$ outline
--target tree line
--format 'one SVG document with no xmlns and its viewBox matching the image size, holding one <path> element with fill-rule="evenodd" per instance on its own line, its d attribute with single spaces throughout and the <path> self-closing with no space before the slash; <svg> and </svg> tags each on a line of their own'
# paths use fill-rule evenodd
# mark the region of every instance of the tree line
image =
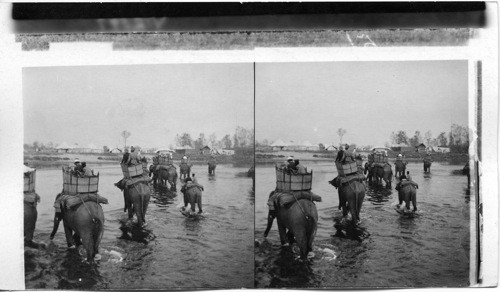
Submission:
<svg viewBox="0 0 500 292">
<path fill-rule="evenodd" d="M 455 152 L 468 152 L 469 142 L 469 127 L 456 124 L 451 125 L 450 132 L 441 132 L 434 138 L 430 130 L 422 134 L 421 130 L 417 130 L 412 137 L 409 137 L 405 131 L 401 130 L 391 133 L 390 140 L 392 144 L 390 145 L 403 145 L 415 147 L 422 143 L 427 146 L 433 146 L 450 147 L 450 151 Z"/>
<path fill-rule="evenodd" d="M 214 132 L 207 137 L 204 133 L 200 133 L 196 139 L 193 139 L 190 133 L 185 132 L 181 134 L 177 134 L 175 138 L 176 146 L 181 147 L 187 146 L 192 147 L 195 149 L 200 149 L 206 146 L 213 148 L 224 148 L 228 149 L 232 148 L 249 147 L 254 147 L 254 130 L 238 126 L 235 130 L 234 135 L 226 134 L 219 140 Z"/>
</svg>

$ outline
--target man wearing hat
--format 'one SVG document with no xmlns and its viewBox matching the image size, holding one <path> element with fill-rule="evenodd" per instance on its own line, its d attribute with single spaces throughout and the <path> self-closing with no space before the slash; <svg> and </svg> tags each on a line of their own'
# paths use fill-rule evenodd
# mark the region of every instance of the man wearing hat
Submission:
<svg viewBox="0 0 500 292">
<path fill-rule="evenodd" d="M 343 162 L 345 158 L 345 155 L 344 146 L 340 146 L 340 150 L 338 151 L 337 156 L 335 161 L 338 162 Z"/>
<path fill-rule="evenodd" d="M 287 162 L 285 167 L 288 172 L 296 172 L 297 170 L 297 168 L 294 160 L 292 156 L 290 156 L 287 158 Z"/>
<path fill-rule="evenodd" d="M 140 156 L 138 152 L 139 152 L 137 149 L 137 152 L 134 146 L 131 146 L 131 152 L 128 159 L 127 163 L 130 167 L 130 165 L 135 165 L 140 164 Z"/>
<path fill-rule="evenodd" d="M 125 152 L 122 159 L 121 164 L 123 164 L 127 163 L 129 159 L 129 155 L 130 155 L 128 150 L 129 149 L 125 147 L 124 152 Z"/>
<path fill-rule="evenodd" d="M 82 175 L 84 171 L 83 169 L 83 165 L 80 162 L 78 158 L 76 158 L 74 162 L 74 174 L 77 175 Z"/>
</svg>

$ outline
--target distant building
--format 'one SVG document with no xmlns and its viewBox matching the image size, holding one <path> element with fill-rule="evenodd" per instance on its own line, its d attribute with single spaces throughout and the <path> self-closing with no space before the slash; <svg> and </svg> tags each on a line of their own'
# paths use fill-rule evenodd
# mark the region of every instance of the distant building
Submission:
<svg viewBox="0 0 500 292">
<path fill-rule="evenodd" d="M 416 151 L 420 153 L 422 152 L 426 152 L 427 146 L 426 148 L 425 144 L 422 143 L 417 146 L 416 147 Z"/>
<path fill-rule="evenodd" d="M 435 146 L 437 147 L 433 147 L 433 149 L 435 152 L 444 153 L 450 153 L 450 148 L 446 146 Z"/>
<path fill-rule="evenodd" d="M 273 151 L 285 150 L 283 149 L 288 146 L 287 144 L 280 139 L 278 139 L 269 146 L 271 146 Z"/>
<path fill-rule="evenodd" d="M 212 151 L 210 147 L 208 146 L 204 146 L 204 147 L 200 149 L 200 153 L 204 155 L 208 155 L 212 153 Z"/>
<path fill-rule="evenodd" d="M 56 147 L 56 151 L 59 153 L 67 153 L 72 152 L 70 151 L 74 148 L 72 147 L 65 142 L 64 142 L 60 144 Z"/>
<path fill-rule="evenodd" d="M 395 152 L 411 152 L 415 151 L 415 147 L 409 146 L 405 144 L 395 144 L 390 147 L 391 150 Z"/>
<path fill-rule="evenodd" d="M 111 153 L 122 153 L 122 150 L 118 148 L 114 148 L 109 151 Z"/>
</svg>

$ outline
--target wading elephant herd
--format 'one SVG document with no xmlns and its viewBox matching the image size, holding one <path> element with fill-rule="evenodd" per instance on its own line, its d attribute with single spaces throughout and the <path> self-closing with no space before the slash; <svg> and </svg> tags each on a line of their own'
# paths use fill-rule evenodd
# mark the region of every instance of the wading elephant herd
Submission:
<svg viewBox="0 0 500 292">
<path fill-rule="evenodd" d="M 106 199 L 96 194 L 94 196 L 100 199 L 94 200 L 79 196 L 81 202 L 73 206 L 67 206 L 64 200 L 57 200 L 62 193 L 56 197 L 56 214 L 54 220 L 54 226 L 50 239 L 54 238 L 61 219 L 63 222 L 66 240 L 69 249 L 81 245 L 86 251 L 87 261 L 93 262 L 99 250 L 99 245 L 103 235 L 105 218 L 101 203 L 107 203 Z M 146 222 L 146 214 L 152 191 L 147 179 L 127 185 L 123 180 L 114 185 L 123 190 L 124 200 L 124 212 L 128 213 L 129 223 L 136 215 L 138 227 L 143 227 Z M 178 175 L 175 167 L 162 168 L 151 165 L 147 176 L 152 177 L 153 187 L 162 187 L 174 193 L 177 189 L 177 183 Z M 34 232 L 38 215 L 37 208 L 37 200 L 27 201 L 25 191 L 24 208 L 24 241 L 26 246 L 36 248 L 40 245 L 33 241 Z M 202 212 L 202 193 L 199 188 L 193 187 L 185 190 L 185 198 L 186 204 L 190 203 L 194 213 L 195 205 Z M 180 164 L 181 182 L 186 184 L 186 179 L 190 177 L 191 171 L 191 164 Z M 209 161 L 208 166 L 210 175 L 215 175 L 216 161 Z M 38 194 L 33 193 L 39 199 Z"/>
<path fill-rule="evenodd" d="M 292 203 L 278 209 L 276 214 L 278 225 L 280 240 L 282 245 L 297 243 L 300 250 L 300 258 L 305 260 L 312 249 L 312 245 L 316 232 L 318 221 L 318 215 L 316 206 L 312 200 L 304 199 L 297 199 Z M 347 183 L 340 183 L 338 177 L 329 182 L 338 189 L 339 200 L 339 204 L 338 208 L 342 210 L 342 217 L 346 219 L 349 213 L 351 217 L 350 223 L 356 226 L 360 220 L 360 214 L 366 191 L 366 186 L 365 179 L 371 184 L 380 185 L 384 184 L 388 188 L 392 188 L 393 174 L 391 164 L 377 165 L 371 165 L 365 162 L 365 167 L 357 170 L 364 173 L 360 179 L 355 179 L 351 180 Z M 406 163 L 398 160 L 395 164 L 397 184 L 396 189 L 398 192 L 398 208 L 404 201 L 407 210 L 405 213 L 410 210 L 410 205 L 413 205 L 413 211 L 417 210 L 416 198 L 418 185 L 412 181 L 410 177 L 406 177 Z M 424 171 L 429 173 L 431 162 L 428 161 L 424 161 Z M 468 164 L 464 170 L 464 174 L 469 171 Z"/>
</svg>

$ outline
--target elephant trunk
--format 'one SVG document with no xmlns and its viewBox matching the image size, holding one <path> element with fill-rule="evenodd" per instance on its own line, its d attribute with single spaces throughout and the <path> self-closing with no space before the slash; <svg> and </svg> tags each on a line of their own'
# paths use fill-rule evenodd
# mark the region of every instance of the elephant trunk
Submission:
<svg viewBox="0 0 500 292">
<path fill-rule="evenodd" d="M 93 226 L 91 234 L 91 238 L 86 239 L 86 237 L 82 238 L 84 245 L 85 248 L 87 252 L 87 261 L 89 262 L 93 262 L 96 254 L 98 253 L 99 243 L 101 241 L 103 233 L 103 223 L 99 218 L 95 217 L 92 220 Z"/>
</svg>

